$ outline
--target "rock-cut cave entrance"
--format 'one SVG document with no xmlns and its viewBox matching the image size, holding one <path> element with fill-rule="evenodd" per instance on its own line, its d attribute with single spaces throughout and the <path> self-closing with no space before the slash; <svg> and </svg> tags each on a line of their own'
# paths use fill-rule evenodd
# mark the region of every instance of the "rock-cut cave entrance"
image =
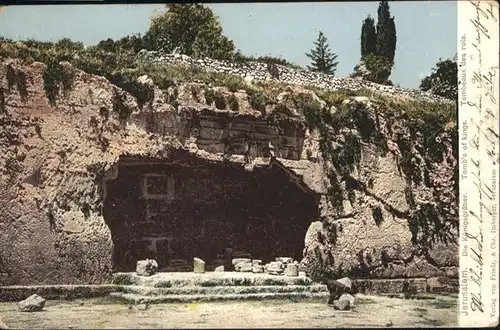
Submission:
<svg viewBox="0 0 500 330">
<path fill-rule="evenodd" d="M 311 222 L 316 220 L 318 215 L 318 197 L 303 184 L 294 182 L 289 172 L 276 163 L 263 168 L 257 168 L 250 172 L 234 165 L 210 163 L 202 159 L 192 157 L 181 161 L 169 162 L 151 161 L 144 159 L 120 158 L 118 177 L 106 183 L 106 197 L 104 205 L 104 216 L 111 231 L 114 245 L 113 263 L 116 271 L 134 271 L 137 259 L 156 258 L 162 271 L 190 271 L 193 257 L 199 257 L 206 261 L 206 269 L 210 270 L 221 264 L 229 266 L 232 257 L 249 257 L 269 262 L 277 257 L 288 256 L 300 261 L 303 253 L 305 234 Z"/>
</svg>

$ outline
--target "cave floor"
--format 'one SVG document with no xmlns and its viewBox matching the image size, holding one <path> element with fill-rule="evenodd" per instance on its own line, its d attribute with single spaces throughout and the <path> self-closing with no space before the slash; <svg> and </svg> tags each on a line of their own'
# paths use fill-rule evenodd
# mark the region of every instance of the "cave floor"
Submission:
<svg viewBox="0 0 500 330">
<path fill-rule="evenodd" d="M 191 303 L 170 303 L 146 305 L 133 305 L 120 303 L 108 297 L 72 300 L 48 300 L 43 312 L 24 313 L 19 311 L 15 302 L 0 303 L 0 317 L 11 328 L 77 329 L 130 328 L 267 328 L 356 327 L 457 327 L 457 296 L 435 296 L 431 299 L 404 299 L 375 296 L 356 295 L 356 305 L 352 311 L 338 311 L 326 305 L 326 299 L 294 300 L 231 301 Z"/>
</svg>

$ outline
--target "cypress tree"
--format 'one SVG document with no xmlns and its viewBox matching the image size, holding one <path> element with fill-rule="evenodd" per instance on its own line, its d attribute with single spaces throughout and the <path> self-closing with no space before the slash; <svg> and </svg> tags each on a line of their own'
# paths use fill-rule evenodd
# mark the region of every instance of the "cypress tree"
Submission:
<svg viewBox="0 0 500 330">
<path fill-rule="evenodd" d="M 377 36 L 373 18 L 369 15 L 363 22 L 361 32 L 361 57 L 362 59 L 371 54 L 376 53 Z"/>
<path fill-rule="evenodd" d="M 386 58 L 392 63 L 394 62 L 396 43 L 397 39 L 394 18 L 390 16 L 390 10 L 389 6 L 388 1 L 380 1 L 378 9 L 378 13 L 377 30 L 376 51 L 377 55 L 382 56 Z"/>
<path fill-rule="evenodd" d="M 327 42 L 327 39 L 320 30 L 317 41 L 313 43 L 316 47 L 309 52 L 311 53 L 306 53 L 306 56 L 310 58 L 312 61 L 311 65 L 306 67 L 310 70 L 314 72 L 320 72 L 328 74 L 334 75 L 338 62 L 336 62 L 337 54 L 332 53 Z"/>
</svg>

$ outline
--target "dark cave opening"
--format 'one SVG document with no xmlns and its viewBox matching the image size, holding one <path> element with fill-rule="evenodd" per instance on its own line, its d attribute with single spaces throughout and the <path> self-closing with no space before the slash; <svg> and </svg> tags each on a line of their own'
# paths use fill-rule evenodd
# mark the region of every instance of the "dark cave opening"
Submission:
<svg viewBox="0 0 500 330">
<path fill-rule="evenodd" d="M 114 245 L 113 262 L 115 271 L 134 271 L 137 259 L 153 258 L 157 260 L 161 271 L 191 271 L 193 256 L 204 260 L 208 271 L 220 265 L 230 266 L 231 257 L 248 257 L 266 262 L 272 261 L 277 257 L 292 257 L 299 262 L 303 256 L 305 234 L 311 222 L 318 220 L 318 197 L 295 176 L 276 163 L 264 168 L 257 168 L 250 172 L 236 165 L 211 163 L 201 159 L 193 157 L 174 162 L 149 161 L 145 159 L 120 159 L 118 177 L 106 182 L 106 197 L 104 205 L 104 216 L 111 231 Z"/>
</svg>

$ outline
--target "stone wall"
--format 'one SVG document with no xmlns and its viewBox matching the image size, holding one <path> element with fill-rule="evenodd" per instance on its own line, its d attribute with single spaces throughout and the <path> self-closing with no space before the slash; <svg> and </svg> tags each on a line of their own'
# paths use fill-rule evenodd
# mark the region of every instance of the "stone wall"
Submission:
<svg viewBox="0 0 500 330">
<path fill-rule="evenodd" d="M 293 85 L 311 86 L 332 91 L 341 90 L 357 91 L 361 89 L 370 90 L 380 94 L 392 97 L 396 97 L 411 98 L 417 100 L 431 102 L 453 102 L 442 97 L 418 90 L 399 88 L 400 87 L 382 85 L 359 79 L 333 76 L 301 69 L 295 69 L 279 65 L 273 66 L 277 69 L 271 69 L 267 64 L 254 62 L 244 63 L 240 63 L 223 60 L 216 60 L 208 58 L 196 59 L 190 57 L 186 55 L 176 54 L 161 54 L 157 52 L 143 50 L 137 56 L 154 63 L 181 63 L 202 68 L 206 70 L 237 75 L 249 81 L 277 81 Z"/>
</svg>

